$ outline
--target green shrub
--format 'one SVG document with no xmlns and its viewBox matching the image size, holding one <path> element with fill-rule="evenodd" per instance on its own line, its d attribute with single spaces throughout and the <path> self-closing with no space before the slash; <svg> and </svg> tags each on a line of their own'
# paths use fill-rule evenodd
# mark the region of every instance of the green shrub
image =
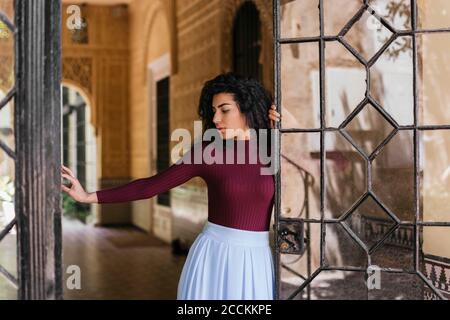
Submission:
<svg viewBox="0 0 450 320">
<path fill-rule="evenodd" d="M 84 223 L 86 223 L 87 219 L 90 215 L 90 205 L 88 204 L 80 203 L 76 201 L 71 197 L 68 194 L 64 193 L 63 196 L 63 214 L 64 216 L 80 220 Z"/>
</svg>

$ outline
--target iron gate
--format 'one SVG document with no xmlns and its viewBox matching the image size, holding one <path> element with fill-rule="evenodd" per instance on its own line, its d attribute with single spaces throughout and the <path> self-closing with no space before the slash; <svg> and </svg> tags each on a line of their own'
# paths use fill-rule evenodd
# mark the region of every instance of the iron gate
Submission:
<svg viewBox="0 0 450 320">
<path fill-rule="evenodd" d="M 277 299 L 386 299 L 405 298 L 422 299 L 449 298 L 450 257 L 424 253 L 423 242 L 425 235 L 430 235 L 429 228 L 441 228 L 442 233 L 450 231 L 448 219 L 428 219 L 424 217 L 423 171 L 421 156 L 436 159 L 439 155 L 428 155 L 424 148 L 424 137 L 431 132 L 444 135 L 450 128 L 450 123 L 428 123 L 420 119 L 425 79 L 420 85 L 419 80 L 426 67 L 421 49 L 423 37 L 433 34 L 450 34 L 450 25 L 425 27 L 418 27 L 418 0 L 365 0 L 343 2 L 330 0 L 273 0 L 274 27 L 275 75 L 275 101 L 284 120 L 287 116 L 283 111 L 287 104 L 291 105 L 290 113 L 311 119 L 304 127 L 278 123 L 277 138 L 281 169 L 276 178 L 275 227 L 276 235 L 275 252 Z M 383 55 L 397 56 L 406 52 L 411 55 L 411 91 L 402 97 L 411 99 L 411 108 L 400 117 L 392 115 L 401 107 L 388 109 L 376 96 L 376 76 L 374 67 Z M 337 48 L 355 60 L 349 66 L 356 66 L 353 75 L 358 78 L 362 69 L 364 93 L 356 105 L 349 105 L 347 95 L 341 95 L 342 103 L 348 110 L 337 123 L 335 110 L 326 110 L 334 101 L 328 101 L 331 83 L 326 78 L 335 74 L 328 71 L 333 62 L 326 59 L 330 49 Z M 289 57 L 299 60 L 299 66 L 311 63 L 313 71 L 300 74 L 311 83 L 317 80 L 317 115 L 315 119 L 313 102 L 310 109 L 307 100 L 286 99 L 287 92 L 314 90 L 289 80 L 286 69 L 300 71 L 304 69 L 286 65 L 284 50 L 289 51 Z M 403 136 L 407 140 L 410 135 L 411 155 L 405 159 L 411 163 L 410 171 L 405 170 L 404 180 L 400 169 L 384 174 L 381 180 L 379 168 L 388 149 L 392 160 L 396 150 L 388 145 Z M 335 194 L 330 194 L 329 181 L 334 173 L 328 163 L 333 162 L 347 174 L 358 170 L 362 172 L 360 181 L 353 182 L 361 185 L 362 195 L 355 194 L 357 188 L 347 184 L 338 186 Z M 317 166 L 316 184 L 313 173 L 296 162 L 300 158 L 291 157 L 288 162 L 283 155 L 293 148 L 291 137 L 297 136 L 313 141 L 312 146 L 298 142 L 299 148 L 309 149 L 307 162 Z M 370 55 L 364 51 L 365 39 L 358 39 L 358 31 L 372 24 L 388 35 L 378 47 L 372 43 Z M 291 173 L 297 170 L 298 178 L 294 195 L 298 202 L 296 211 L 286 207 L 283 202 L 290 203 L 283 196 L 284 184 L 293 177 L 283 173 L 283 167 L 293 166 Z M 405 194 L 411 191 L 411 197 L 405 196 L 404 200 L 389 199 L 390 203 L 398 203 L 393 209 L 385 203 L 389 193 L 380 196 L 380 185 L 390 190 L 389 184 L 401 186 L 405 186 Z M 350 2 L 356 3 L 357 8 L 336 33 L 330 32 L 331 16 L 344 15 Z M 373 126 L 364 132 L 354 123 L 366 119 L 367 114 L 376 118 L 378 129 Z M 340 213 L 337 199 L 348 189 L 352 200 Z M 311 195 L 315 186 L 317 194 L 317 217 L 312 217 Z M 377 11 L 379 3 L 385 3 L 389 14 L 397 15 L 396 20 Z M 345 152 L 330 150 L 337 142 L 348 146 Z M 332 250 L 342 250 L 342 256 L 331 259 Z M 317 53 L 317 65 L 308 61 L 308 57 Z M 373 276 L 379 276 L 381 289 L 371 286 L 378 280 Z M 338 247 L 343 238 L 347 247 Z M 449 101 L 442 97 L 447 109 Z M 355 81 L 350 85 L 354 88 L 359 85 Z M 314 246 L 313 232 L 318 244 Z M 335 68 L 336 75 L 343 70 Z M 404 23 L 398 24 L 399 15 Z M 318 259 L 314 269 L 314 256 Z M 283 24 L 282 19 L 291 19 Z M 397 146 L 399 155 L 402 149 Z"/>
<path fill-rule="evenodd" d="M 62 299 L 61 247 L 60 160 L 61 135 L 60 124 L 61 75 L 60 58 L 61 6 L 60 1 L 17 0 L 13 1 L 3 1 L 2 5 L 9 9 L 9 12 L 0 11 L 0 18 L 5 38 L 14 43 L 11 51 L 12 59 L 1 61 L 5 64 L 9 63 L 12 85 L 0 103 L 0 110 L 9 104 L 14 104 L 14 148 L 0 140 L 0 149 L 9 157 L 14 159 L 15 173 L 15 217 L 0 231 L 0 240 L 8 236 L 13 228 L 17 228 L 17 276 L 15 271 L 0 267 L 0 273 L 8 279 L 9 283 L 17 288 L 18 299 Z"/>
</svg>

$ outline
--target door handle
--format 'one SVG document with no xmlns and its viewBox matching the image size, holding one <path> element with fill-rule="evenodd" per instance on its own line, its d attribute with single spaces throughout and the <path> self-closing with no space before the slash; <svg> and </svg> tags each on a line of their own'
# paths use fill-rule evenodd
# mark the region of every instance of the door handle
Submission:
<svg viewBox="0 0 450 320">
<path fill-rule="evenodd" d="M 278 232 L 277 243 L 281 253 L 302 255 L 306 248 L 305 244 L 306 242 L 304 236 L 304 222 L 301 220 L 280 220 L 278 228 Z"/>
</svg>

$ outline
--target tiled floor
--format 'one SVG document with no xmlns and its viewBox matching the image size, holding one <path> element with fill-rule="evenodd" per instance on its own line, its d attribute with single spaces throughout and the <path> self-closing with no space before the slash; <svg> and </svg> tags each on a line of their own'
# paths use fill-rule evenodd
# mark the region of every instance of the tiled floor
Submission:
<svg viewBox="0 0 450 320">
<path fill-rule="evenodd" d="M 81 273 L 81 290 L 69 290 L 65 284 L 71 273 L 65 273 L 64 280 L 64 299 L 176 299 L 176 291 L 179 278 L 186 256 L 176 256 L 171 253 L 171 247 L 159 240 L 133 227 L 110 228 L 86 226 L 76 221 L 65 220 L 63 224 L 63 266 L 64 273 L 70 265 L 76 265 L 80 267 Z"/>
</svg>

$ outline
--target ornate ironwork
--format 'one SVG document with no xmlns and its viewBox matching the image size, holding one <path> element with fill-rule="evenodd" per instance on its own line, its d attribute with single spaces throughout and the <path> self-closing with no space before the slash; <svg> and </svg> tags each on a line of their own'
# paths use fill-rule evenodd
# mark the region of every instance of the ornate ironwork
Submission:
<svg viewBox="0 0 450 320">
<path fill-rule="evenodd" d="M 448 264 L 432 262 L 429 257 L 424 260 L 421 253 L 421 235 L 423 226 L 441 226 L 450 227 L 450 222 L 425 222 L 420 219 L 419 201 L 420 195 L 419 132 L 425 130 L 450 130 L 450 124 L 442 125 L 419 125 L 418 114 L 418 82 L 417 78 L 418 60 L 417 35 L 434 32 L 450 32 L 450 28 L 431 30 L 417 29 L 417 0 L 410 0 L 410 28 L 403 30 L 394 27 L 387 17 L 380 16 L 371 6 L 369 0 L 361 0 L 361 7 L 336 36 L 324 35 L 324 0 L 317 0 L 319 8 L 320 36 L 290 38 L 282 38 L 280 26 L 280 0 L 273 0 L 274 28 L 274 48 L 275 56 L 274 71 L 275 101 L 279 112 L 282 113 L 281 92 L 281 45 L 314 42 L 318 44 L 319 56 L 320 128 L 315 129 L 293 128 L 281 128 L 281 124 L 277 123 L 277 150 L 280 151 L 282 133 L 316 132 L 320 133 L 320 219 L 303 219 L 304 222 L 314 222 L 320 224 L 320 267 L 307 277 L 297 274 L 303 281 L 287 298 L 293 299 L 302 294 L 305 288 L 309 290 L 311 282 L 323 271 L 349 271 L 367 273 L 367 268 L 349 266 L 335 267 L 328 266 L 325 257 L 325 244 L 326 226 L 332 223 L 340 224 L 351 238 L 365 249 L 367 256 L 367 266 L 371 265 L 371 254 L 384 244 L 389 243 L 412 249 L 414 258 L 414 271 L 389 268 L 379 268 L 382 272 L 402 274 L 413 274 L 422 280 L 422 284 L 430 293 L 422 298 L 432 297 L 443 299 L 448 298 Z M 372 162 L 389 142 L 400 130 L 409 130 L 413 133 L 414 153 L 414 221 L 410 222 L 401 221 L 384 204 L 372 190 Z M 361 155 L 365 159 L 367 176 L 366 187 L 367 191 L 340 219 L 325 219 L 325 163 L 326 159 L 325 136 L 328 132 L 339 132 Z M 367 76 L 365 97 L 338 128 L 327 127 L 325 120 L 325 42 L 337 41 L 348 50 L 365 68 Z M 385 52 L 395 57 L 398 50 L 403 50 L 412 47 L 414 119 L 413 125 L 400 125 L 371 95 L 370 69 Z M 388 123 L 393 127 L 392 132 L 370 153 L 365 152 L 345 128 L 368 104 Z M 379 50 L 372 57 L 365 57 L 346 40 L 347 34 L 363 15 L 370 13 L 382 26 L 391 32 L 391 36 L 387 38 Z M 364 218 L 358 226 L 349 226 L 344 220 L 370 196 L 378 206 L 392 221 L 379 221 Z M 297 219 L 281 218 L 281 174 L 279 170 L 276 177 L 275 220 L 275 231 L 278 236 L 284 230 L 291 229 L 288 224 L 297 225 L 302 223 Z M 280 269 L 284 267 L 280 262 L 280 254 L 284 252 L 282 240 L 275 249 L 276 284 L 277 290 L 276 300 L 280 298 L 281 285 L 280 280 Z M 372 247 L 366 246 L 354 231 L 356 227 L 361 228 L 360 232 L 368 236 L 382 234 L 381 239 Z M 401 9 L 404 16 L 404 7 L 390 7 L 389 15 L 396 14 Z M 406 39 L 407 41 L 399 42 L 400 46 L 395 48 L 393 53 L 390 45 L 398 39 Z M 428 268 L 426 272 L 422 268 L 424 261 Z M 370 298 L 369 290 L 366 290 L 367 298 Z M 295 274 L 295 270 L 290 271 Z"/>
</svg>

